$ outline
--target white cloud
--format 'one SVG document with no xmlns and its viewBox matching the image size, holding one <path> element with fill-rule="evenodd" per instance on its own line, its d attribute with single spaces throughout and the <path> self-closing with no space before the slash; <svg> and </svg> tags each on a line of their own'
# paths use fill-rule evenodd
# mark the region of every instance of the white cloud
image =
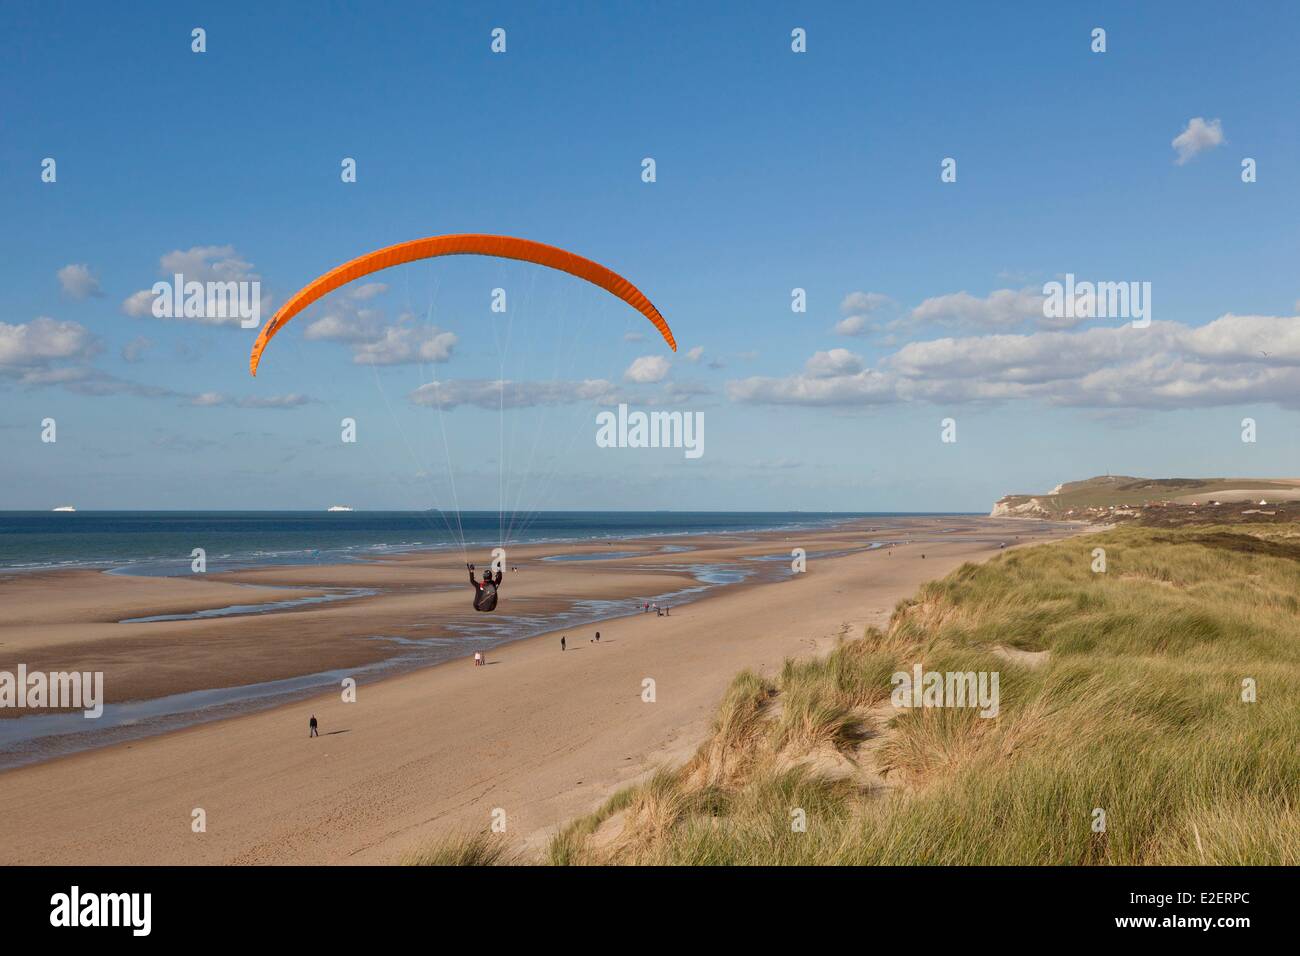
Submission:
<svg viewBox="0 0 1300 956">
<path fill-rule="evenodd" d="M 781 378 L 753 377 L 727 383 L 727 396 L 733 401 L 751 404 L 782 404 L 820 406 L 885 404 L 897 401 L 892 377 L 872 370 L 864 370 L 852 375 L 826 377 L 804 374 Z"/>
<path fill-rule="evenodd" d="M 250 263 L 240 257 L 232 245 L 218 246 L 198 246 L 185 250 L 174 250 L 163 255 L 160 260 L 160 273 L 169 277 L 177 273 L 182 274 L 186 281 L 235 281 L 257 278 Z"/>
<path fill-rule="evenodd" d="M 664 384 L 662 394 L 653 400 L 651 404 L 671 404 L 713 394 L 713 389 L 704 383 L 688 381 L 671 381 Z"/>
<path fill-rule="evenodd" d="M 98 280 L 91 272 L 87 264 L 69 264 L 58 270 L 57 277 L 64 294 L 73 299 L 82 300 L 91 297 L 102 297 L 103 293 Z"/>
<path fill-rule="evenodd" d="M 1043 318 L 1043 296 L 1040 290 L 1025 288 L 1020 290 L 1002 289 L 994 291 L 982 299 L 964 291 L 928 298 L 910 312 L 909 321 L 913 324 L 972 329 L 991 329 L 1012 327 L 1028 321 L 1037 321 Z"/>
<path fill-rule="evenodd" d="M 16 378 L 20 384 L 32 387 L 52 385 L 68 385 L 86 380 L 94 374 L 94 370 L 86 367 L 65 367 L 51 368 L 45 367 L 17 368 L 0 366 L 0 370 L 9 378 Z"/>
<path fill-rule="evenodd" d="M 337 297 L 329 305 L 329 311 L 306 326 L 303 338 L 314 341 L 334 341 L 348 344 L 351 348 L 354 363 L 381 365 L 411 364 L 424 362 L 439 363 L 449 361 L 459 340 L 457 334 L 420 322 L 413 313 L 403 313 L 393 325 L 384 326 L 384 313 L 381 309 L 364 307 L 358 304 L 369 300 L 377 293 L 367 291 L 356 297 Z"/>
<path fill-rule="evenodd" d="M 121 351 L 122 358 L 129 363 L 134 363 L 140 361 L 144 356 L 148 350 L 152 348 L 154 342 L 144 337 L 137 337 L 123 347 Z"/>
<path fill-rule="evenodd" d="M 332 311 L 308 324 L 304 333 L 304 339 L 349 342 L 377 342 L 385 336 L 382 326 L 383 313 L 379 310 L 345 307 L 340 302 Z"/>
<path fill-rule="evenodd" d="M 854 291 L 847 294 L 840 303 L 840 311 L 844 318 L 837 323 L 834 330 L 836 334 L 844 336 L 861 336 L 879 330 L 881 324 L 872 316 L 888 306 L 894 306 L 893 299 L 883 294 L 874 292 Z"/>
<path fill-rule="evenodd" d="M 435 327 L 424 329 L 411 326 L 392 326 L 385 329 L 377 340 L 358 343 L 353 348 L 353 361 L 357 364 L 392 365 L 424 362 L 441 363 L 449 360 L 458 341 L 455 333 L 440 330 Z"/>
<path fill-rule="evenodd" d="M 241 257 L 232 245 L 218 246 L 196 246 L 186 250 L 174 250 L 163 255 L 160 259 L 159 274 L 169 281 L 174 281 L 174 276 L 180 274 L 185 282 L 260 282 L 261 278 L 252 265 Z M 140 318 L 153 317 L 154 292 L 149 289 L 134 292 L 123 301 L 121 308 L 126 315 Z M 207 324 L 240 327 L 242 319 L 238 316 L 205 315 L 196 317 L 174 316 L 177 320 L 201 322 Z M 268 316 L 273 313 L 273 301 L 268 291 L 262 288 L 260 302 L 261 315 Z"/>
<path fill-rule="evenodd" d="M 123 312 L 129 316 L 139 318 L 150 317 L 152 313 L 152 307 L 154 296 L 151 290 L 140 290 L 127 297 L 123 302 L 121 307 Z"/>
<path fill-rule="evenodd" d="M 293 408 L 313 403 L 317 400 L 297 392 L 283 395 L 271 396 L 248 396 L 232 400 L 232 404 L 241 408 L 276 409 Z"/>
<path fill-rule="evenodd" d="M 387 292 L 389 287 L 385 282 L 371 282 L 348 286 L 346 290 L 347 297 L 354 301 L 367 301 Z"/>
<path fill-rule="evenodd" d="M 407 396 L 412 404 L 449 410 L 462 405 L 472 405 L 491 410 L 549 405 L 561 405 L 585 402 L 610 403 L 617 398 L 615 386 L 607 380 L 521 382 L 496 380 L 468 380 L 434 381 L 421 386 Z"/>
<path fill-rule="evenodd" d="M 255 396 L 233 397 L 217 392 L 206 392 L 190 397 L 188 404 L 199 407 L 220 407 L 224 406 L 255 409 L 279 409 L 294 408 L 315 402 L 313 398 L 297 393 L 274 396 Z"/>
<path fill-rule="evenodd" d="M 837 348 L 827 351 L 817 351 L 805 364 L 805 373 L 815 378 L 823 378 L 854 374 L 863 370 L 864 364 L 861 357 L 843 348 Z"/>
<path fill-rule="evenodd" d="M 866 314 L 875 311 L 891 302 L 890 298 L 883 294 L 874 292 L 852 291 L 843 298 L 840 304 L 840 310 L 842 315 Z"/>
<path fill-rule="evenodd" d="M 623 340 L 629 342 L 640 342 L 645 339 L 645 335 L 638 331 L 626 331 L 623 336 Z"/>
<path fill-rule="evenodd" d="M 669 372 L 670 364 L 663 356 L 653 355 L 639 357 L 632 362 L 622 375 L 625 381 L 641 384 L 657 383 L 663 380 Z"/>
<path fill-rule="evenodd" d="M 696 346 L 687 351 L 684 355 L 685 360 L 692 363 L 698 363 L 704 355 L 704 348 L 701 346 Z"/>
<path fill-rule="evenodd" d="M 18 384 L 29 387 L 58 386 L 77 394 L 99 397 L 121 395 L 149 398 L 166 397 L 176 397 L 177 393 L 167 388 L 144 385 L 119 378 L 88 366 L 30 369 L 17 377 Z M 0 366 L 0 375 L 7 371 Z"/>
<path fill-rule="evenodd" d="M 28 323 L 20 324 L 0 323 L 0 368 L 19 368 L 45 365 L 55 360 L 81 360 L 89 358 L 98 351 L 98 344 L 92 333 L 77 322 L 59 321 L 46 317 L 39 317 Z"/>
<path fill-rule="evenodd" d="M 876 330 L 869 324 L 866 315 L 853 315 L 845 318 L 837 323 L 834 330 L 836 334 L 843 336 L 860 336 Z"/>
<path fill-rule="evenodd" d="M 1172 322 L 1156 322 L 1144 330 L 1129 325 L 1100 327 L 1079 331 L 1056 331 L 949 338 L 907 344 L 869 370 L 843 349 L 814 354 L 801 373 L 781 378 L 756 377 L 727 383 L 728 396 L 742 403 L 859 406 L 911 401 L 962 402 L 1024 400 L 1079 407 L 1172 409 L 1268 402 L 1300 408 L 1300 317 L 1225 315 L 1199 328 Z"/>
<path fill-rule="evenodd" d="M 142 398 L 165 398 L 196 406 L 228 405 L 249 408 L 289 408 L 315 401 L 309 397 L 297 394 L 262 397 L 231 398 L 215 392 L 187 394 L 166 387 L 146 385 L 120 378 L 90 366 L 87 362 L 102 350 L 100 343 L 87 329 L 77 323 L 40 317 L 27 324 L 13 325 L 0 322 L 0 378 L 28 388 L 59 387 L 77 394 L 98 397 L 121 395 Z M 122 349 L 123 358 L 129 362 L 136 361 L 153 343 L 139 336 Z"/>
<path fill-rule="evenodd" d="M 1207 121 L 1202 117 L 1194 117 L 1188 123 L 1187 127 L 1170 142 L 1177 153 L 1176 164 L 1182 166 L 1202 151 L 1215 147 L 1224 142 L 1221 120 L 1217 119 Z"/>
</svg>

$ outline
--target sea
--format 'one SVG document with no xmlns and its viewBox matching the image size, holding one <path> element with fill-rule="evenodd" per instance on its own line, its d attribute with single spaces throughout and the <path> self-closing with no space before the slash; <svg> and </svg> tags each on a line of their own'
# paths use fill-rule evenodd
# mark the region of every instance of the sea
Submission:
<svg viewBox="0 0 1300 956">
<path fill-rule="evenodd" d="M 542 542 L 608 541 L 632 538 L 819 528 L 858 518 L 906 516 L 882 513 L 611 511 L 607 512 L 559 511 L 538 512 L 518 520 L 489 511 L 450 512 L 370 511 L 324 512 L 272 511 L 121 511 L 23 512 L 0 512 L 0 570 L 13 571 L 70 568 L 100 568 L 117 573 L 151 575 L 189 575 L 193 549 L 204 549 L 208 573 L 279 564 L 338 563 L 405 551 L 479 549 Z"/>
</svg>

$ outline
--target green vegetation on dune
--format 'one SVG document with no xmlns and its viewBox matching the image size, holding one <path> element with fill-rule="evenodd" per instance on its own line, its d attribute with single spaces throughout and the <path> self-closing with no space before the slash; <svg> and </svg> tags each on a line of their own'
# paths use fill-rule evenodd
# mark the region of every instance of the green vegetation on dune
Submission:
<svg viewBox="0 0 1300 956">
<path fill-rule="evenodd" d="M 504 842 L 495 835 L 487 832 L 460 833 L 444 839 L 427 849 L 406 854 L 401 860 L 402 865 L 419 866 L 505 866 L 519 862 L 517 854 L 510 850 Z"/>
<path fill-rule="evenodd" d="M 1145 503 L 1168 502 L 1191 496 L 1200 496 L 1208 499 L 1214 495 L 1236 490 L 1259 490 L 1262 496 L 1295 494 L 1295 484 L 1282 480 L 1239 478 L 1183 478 L 1153 479 L 1128 476 L 1100 476 L 1084 480 L 1064 483 L 1054 493 L 1036 494 L 1009 494 L 999 500 L 998 504 L 1011 508 L 1023 507 L 1034 501 L 1045 514 L 1062 515 L 1071 510 L 1114 507 L 1137 506 Z"/>
<path fill-rule="evenodd" d="M 1262 538 L 1229 529 L 1156 530 L 1128 527 L 1007 553 L 985 564 L 964 566 L 899 606 L 887 628 L 841 644 L 826 658 L 793 661 L 771 682 L 749 672 L 737 678 L 720 708 L 712 735 L 687 764 L 620 793 L 596 813 L 569 826 L 552 841 L 549 861 L 559 864 L 1293 864 L 1300 862 L 1300 649 L 1297 631 L 1300 555 L 1284 533 Z M 890 676 L 919 662 L 929 671 L 998 671 L 1001 713 L 986 720 L 969 708 L 893 709 Z M 1246 677 L 1258 684 L 1257 702 L 1241 700 Z M 1093 572 L 1093 548 L 1106 551 L 1107 571 Z M 1094 810 L 1105 810 L 1105 831 L 1093 832 Z M 806 832 L 791 825 L 802 811 Z"/>
</svg>

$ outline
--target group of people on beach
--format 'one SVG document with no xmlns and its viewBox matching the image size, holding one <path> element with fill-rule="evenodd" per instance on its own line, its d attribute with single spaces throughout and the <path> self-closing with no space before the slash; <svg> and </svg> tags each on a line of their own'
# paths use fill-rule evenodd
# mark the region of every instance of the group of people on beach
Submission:
<svg viewBox="0 0 1300 956">
<path fill-rule="evenodd" d="M 504 575 L 500 569 L 493 573 L 491 568 L 484 571 L 482 581 L 477 580 L 474 575 L 475 569 L 474 564 L 467 564 L 469 580 L 475 591 L 474 607 L 476 611 L 492 612 L 497 607 L 498 591 Z M 645 601 L 643 605 L 643 613 L 648 613 L 652 610 L 659 616 L 670 616 L 671 609 L 668 605 L 661 606 L 656 602 Z M 482 651 L 476 651 L 474 655 L 474 667 L 485 666 L 486 660 Z M 318 736 L 316 717 L 313 714 L 310 721 L 310 736 Z M 567 650 L 567 635 L 561 635 L 561 651 Z M 599 630 L 589 643 L 599 643 L 601 638 Z M 517 572 L 517 566 L 511 566 L 511 572 Z"/>
<path fill-rule="evenodd" d="M 667 605 L 661 606 L 656 602 L 644 602 L 642 606 L 643 608 L 643 613 L 648 613 L 653 609 L 658 616 L 669 616 L 671 608 Z M 567 635 L 562 635 L 560 642 L 562 651 L 567 650 Z M 600 643 L 601 637 L 600 632 L 596 631 L 594 638 L 590 639 L 588 643 Z"/>
<path fill-rule="evenodd" d="M 495 610 L 498 599 L 498 591 L 504 576 L 502 570 L 494 571 L 490 568 L 484 570 L 481 582 L 475 578 L 475 565 L 467 563 L 469 580 L 475 591 L 474 605 L 475 611 L 490 612 Z M 668 605 L 661 606 L 658 602 L 645 601 L 642 606 L 643 613 L 648 613 L 652 610 L 659 616 L 669 616 L 671 609 Z M 309 737 L 319 736 L 318 721 L 313 713 L 309 720 Z M 485 666 L 487 662 L 483 651 L 476 651 L 473 656 L 475 667 Z M 601 633 L 597 630 L 590 643 L 597 644 L 601 642 Z M 560 641 L 562 651 L 567 650 L 567 635 L 562 635 Z M 517 572 L 517 567 L 512 565 L 511 572 Z"/>
</svg>

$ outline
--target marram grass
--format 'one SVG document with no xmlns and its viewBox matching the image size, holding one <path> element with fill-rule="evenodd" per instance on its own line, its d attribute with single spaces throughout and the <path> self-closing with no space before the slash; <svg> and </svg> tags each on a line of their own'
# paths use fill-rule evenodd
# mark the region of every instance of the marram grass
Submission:
<svg viewBox="0 0 1300 956">
<path fill-rule="evenodd" d="M 769 688 L 749 673 L 733 686 L 710 738 L 688 765 L 617 796 L 617 805 L 570 825 L 553 843 L 551 862 L 658 864 L 1300 864 L 1300 552 L 1281 528 L 1246 536 L 1240 529 L 1149 530 L 1126 528 L 1007 553 L 985 564 L 964 566 L 900 605 L 887 629 L 841 645 L 825 659 L 789 662 Z M 921 660 L 927 670 L 999 670 L 1001 713 L 989 721 L 966 709 L 895 711 L 889 707 L 890 675 Z M 1005 649 L 1049 653 L 1038 667 L 1007 658 Z M 702 812 L 690 799 L 705 783 L 717 791 Z M 1242 702 L 1242 681 L 1256 681 L 1257 702 Z M 1106 572 L 1092 571 L 1098 547 L 1106 549 Z M 800 760 L 800 754 L 838 755 L 844 760 Z M 806 830 L 791 825 L 794 810 L 803 810 Z M 1097 809 L 1105 812 L 1104 832 L 1094 830 Z"/>
<path fill-rule="evenodd" d="M 425 866 L 480 866 L 509 865 L 520 862 L 519 855 L 510 848 L 503 836 L 486 832 L 454 834 L 425 849 L 407 855 L 400 860 L 404 865 Z"/>
<path fill-rule="evenodd" d="M 568 825 L 551 842 L 546 861 L 553 864 L 816 865 L 1300 864 L 1300 548 L 1289 528 L 1145 529 L 1132 526 L 1006 553 L 987 563 L 963 566 L 899 605 L 885 631 L 871 630 L 819 659 L 791 660 L 772 681 L 747 671 L 728 690 L 708 738 L 689 762 L 618 793 L 599 810 Z M 999 671 L 1000 712 L 986 720 L 970 709 L 895 710 L 890 704 L 890 676 L 921 661 L 927 671 Z M 441 862 L 500 862 L 472 847 L 442 854 Z M 1093 572 L 1095 548 L 1105 548 L 1106 572 Z M 1247 677 L 1257 686 L 1256 702 L 1241 699 Z"/>
</svg>

